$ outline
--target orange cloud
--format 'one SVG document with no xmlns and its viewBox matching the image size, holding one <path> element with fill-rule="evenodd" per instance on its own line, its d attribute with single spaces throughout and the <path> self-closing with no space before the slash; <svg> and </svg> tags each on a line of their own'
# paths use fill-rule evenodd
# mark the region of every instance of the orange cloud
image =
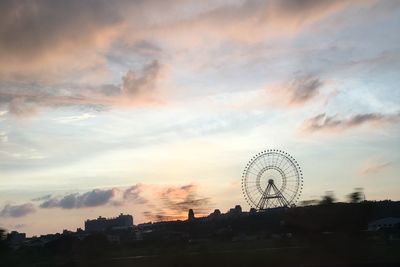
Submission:
<svg viewBox="0 0 400 267">
<path fill-rule="evenodd" d="M 197 215 L 204 216 L 210 209 L 210 199 L 205 197 L 198 196 L 198 190 L 196 185 L 192 184 L 178 186 L 164 187 L 160 188 L 156 194 L 159 196 L 160 202 L 156 207 L 158 207 L 156 212 L 146 213 L 144 215 L 149 218 L 157 220 L 174 219 L 186 219 L 188 210 L 193 209 Z"/>
</svg>

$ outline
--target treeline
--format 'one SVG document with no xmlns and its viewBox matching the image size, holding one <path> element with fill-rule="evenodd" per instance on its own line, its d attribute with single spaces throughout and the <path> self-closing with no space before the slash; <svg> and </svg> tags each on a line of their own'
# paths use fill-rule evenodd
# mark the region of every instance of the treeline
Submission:
<svg viewBox="0 0 400 267">
<path fill-rule="evenodd" d="M 290 208 L 278 208 L 250 214 L 240 213 L 230 216 L 223 216 L 210 219 L 198 219 L 190 221 L 179 221 L 167 222 L 160 224 L 151 231 L 143 234 L 143 240 L 133 240 L 119 244 L 111 244 L 105 234 L 96 234 L 88 236 L 82 240 L 70 235 L 62 235 L 57 239 L 40 246 L 23 246 L 14 251 L 8 247 L 5 239 L 6 231 L 0 230 L 0 266 L 80 266 L 95 265 L 100 262 L 98 266 L 107 266 L 106 260 L 128 255 L 151 255 L 172 255 L 183 252 L 189 255 L 224 250 L 229 251 L 236 248 L 254 249 L 258 250 L 267 246 L 271 247 L 290 246 L 300 247 L 309 246 L 316 248 L 326 244 L 327 236 L 330 244 L 334 244 L 333 249 L 347 247 L 342 251 L 350 250 L 357 251 L 358 255 L 364 255 L 360 248 L 371 249 L 371 240 L 366 230 L 369 222 L 385 217 L 400 217 L 400 201 L 364 201 L 362 197 L 350 203 L 337 203 L 332 199 L 322 198 L 319 204 Z M 389 256 L 376 256 L 376 259 L 384 258 Z M 264 257 L 260 254 L 260 259 Z M 310 254 L 310 258 L 315 257 Z"/>
<path fill-rule="evenodd" d="M 239 234 L 243 234 L 261 236 L 267 237 L 277 233 L 305 234 L 329 232 L 356 233 L 367 230 L 369 223 L 375 220 L 386 217 L 400 217 L 400 202 L 388 201 L 363 201 L 351 203 L 340 203 L 331 202 L 315 205 L 291 208 L 282 208 L 272 209 L 246 216 L 240 216 L 228 218 L 224 220 L 215 220 L 207 222 L 196 221 L 189 224 L 179 225 L 171 225 L 169 230 L 179 231 L 179 229 L 186 229 L 190 237 L 201 237 L 203 236 L 228 239 Z"/>
</svg>

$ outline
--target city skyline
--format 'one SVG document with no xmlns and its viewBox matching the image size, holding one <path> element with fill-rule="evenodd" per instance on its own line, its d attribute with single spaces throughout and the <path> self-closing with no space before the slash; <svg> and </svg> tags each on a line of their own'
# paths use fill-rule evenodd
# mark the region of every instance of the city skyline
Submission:
<svg viewBox="0 0 400 267">
<path fill-rule="evenodd" d="M 400 3 L 394 0 L 345 1 L 339 0 L 317 1 L 178 1 L 73 1 L 58 1 L 2 2 L 0 8 L 0 227 L 36 235 L 81 227 L 83 220 L 100 216 L 110 217 L 121 213 L 133 215 L 137 223 L 162 219 L 184 219 L 191 208 L 199 215 L 207 215 L 217 208 L 224 212 L 237 204 L 245 210 L 250 210 L 241 192 L 241 175 L 248 161 L 256 154 L 267 149 L 279 149 L 290 153 L 300 164 L 304 177 L 304 189 L 300 200 L 318 199 L 328 191 L 333 191 L 340 202 L 356 188 L 363 188 L 367 200 L 400 199 L 400 152 L 400 45 Z"/>
</svg>

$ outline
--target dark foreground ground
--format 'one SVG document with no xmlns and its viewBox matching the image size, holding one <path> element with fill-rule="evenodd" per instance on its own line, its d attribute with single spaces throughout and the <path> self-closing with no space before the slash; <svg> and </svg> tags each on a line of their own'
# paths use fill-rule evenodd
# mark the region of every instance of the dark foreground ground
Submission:
<svg viewBox="0 0 400 267">
<path fill-rule="evenodd" d="M 0 266 L 40 266 L 44 267 L 53 266 L 114 266 L 118 267 L 127 266 L 253 266 L 271 266 L 294 267 L 298 266 L 313 267 L 387 267 L 400 266 L 400 241 L 356 240 L 343 236 L 339 238 L 320 238 L 313 240 L 302 241 L 294 238 L 274 240 L 260 240 L 233 242 L 219 241 L 198 241 L 193 243 L 171 242 L 166 243 L 133 245 L 98 247 L 83 251 L 63 253 L 61 248 L 51 251 L 35 250 L 33 249 L 16 251 L 3 258 Z"/>
<path fill-rule="evenodd" d="M 364 253 L 353 254 L 349 251 L 338 249 L 333 249 L 329 250 L 318 248 L 284 247 L 286 248 L 267 248 L 228 250 L 218 250 L 212 251 L 187 253 L 177 252 L 173 254 L 151 257 L 117 257 L 98 261 L 88 264 L 88 266 L 299 266 L 320 267 L 324 266 L 328 267 L 389 267 L 400 266 L 400 260 L 396 254 L 399 254 L 400 247 L 375 247 L 373 251 L 367 251 Z"/>
</svg>

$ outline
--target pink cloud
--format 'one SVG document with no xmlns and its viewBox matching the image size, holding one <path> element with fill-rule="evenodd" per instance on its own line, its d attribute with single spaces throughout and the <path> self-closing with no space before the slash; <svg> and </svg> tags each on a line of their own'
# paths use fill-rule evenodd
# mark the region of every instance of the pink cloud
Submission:
<svg viewBox="0 0 400 267">
<path fill-rule="evenodd" d="M 394 164 L 391 162 L 383 162 L 376 160 L 369 160 L 363 164 L 360 170 L 360 174 L 364 176 L 373 175 L 381 172 L 386 170 L 392 166 Z"/>
<path fill-rule="evenodd" d="M 158 99 L 157 88 L 158 84 L 166 75 L 162 64 L 155 60 L 138 71 L 129 70 L 122 78 L 121 85 L 85 86 L 80 85 L 76 86 L 65 86 L 45 88 L 38 89 L 23 85 L 19 87 L 13 86 L 12 88 L 6 87 L 0 87 L 0 104 L 4 104 L 8 105 L 9 113 L 13 115 L 24 117 L 34 115 L 39 111 L 40 107 L 80 106 L 85 106 L 103 108 L 123 106 L 137 106 L 160 105 L 164 104 L 163 100 Z"/>
<path fill-rule="evenodd" d="M 322 89 L 324 82 L 317 77 L 312 75 L 304 75 L 296 77 L 291 81 L 273 86 L 268 86 L 265 90 L 265 96 L 266 102 L 269 106 L 284 107 L 297 107 L 302 106 L 308 103 L 323 97 Z"/>
<path fill-rule="evenodd" d="M 392 114 L 370 113 L 361 114 L 357 114 L 344 118 L 340 118 L 337 116 L 329 116 L 324 113 L 321 113 L 303 122 L 302 128 L 304 132 L 335 132 L 348 130 L 353 128 L 357 128 L 365 125 L 369 125 L 369 126 L 386 124 L 395 123 L 400 120 L 400 113 Z"/>
</svg>

